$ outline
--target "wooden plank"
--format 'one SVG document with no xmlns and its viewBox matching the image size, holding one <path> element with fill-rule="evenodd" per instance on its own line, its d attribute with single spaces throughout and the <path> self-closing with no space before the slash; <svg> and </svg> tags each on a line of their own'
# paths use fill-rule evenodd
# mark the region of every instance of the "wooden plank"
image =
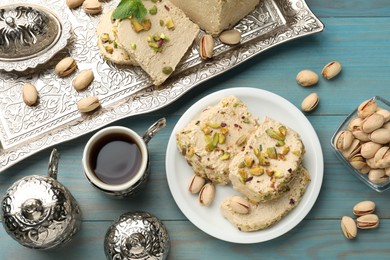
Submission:
<svg viewBox="0 0 390 260">
<path fill-rule="evenodd" d="M 267 242 L 251 244 L 235 244 L 215 239 L 199 230 L 187 221 L 164 221 L 171 240 L 171 245 L 168 259 L 173 260 L 224 259 L 264 259 L 277 258 L 290 259 L 323 258 L 327 259 L 346 258 L 382 258 L 390 253 L 388 242 L 390 238 L 390 219 L 381 219 L 380 227 L 372 230 L 359 230 L 357 238 L 352 241 L 348 240 L 343 236 L 340 226 L 340 218 L 327 220 L 305 220 L 292 230 L 283 236 Z M 23 247 L 6 235 L 4 230 L 0 228 L 0 241 L 1 259 L 25 260 L 70 259 L 104 259 L 104 248 L 103 244 L 105 232 L 112 222 L 84 222 L 81 230 L 69 244 L 62 248 L 45 251 L 37 251 Z"/>
</svg>

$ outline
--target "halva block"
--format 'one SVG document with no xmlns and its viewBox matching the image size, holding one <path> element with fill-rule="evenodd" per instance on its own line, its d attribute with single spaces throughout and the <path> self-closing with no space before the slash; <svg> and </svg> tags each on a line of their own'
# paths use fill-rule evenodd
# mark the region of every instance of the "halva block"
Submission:
<svg viewBox="0 0 390 260">
<path fill-rule="evenodd" d="M 177 144 L 180 151 L 196 174 L 200 176 L 208 179 L 215 183 L 224 184 L 229 183 L 229 164 L 234 156 L 246 148 L 247 142 L 249 136 L 254 133 L 257 127 L 259 126 L 257 117 L 252 116 L 247 107 L 241 100 L 233 96 L 223 98 L 218 104 L 209 107 L 205 109 L 187 125 L 176 133 Z"/>
<path fill-rule="evenodd" d="M 185 0 L 187 1 L 179 0 L 171 0 L 172 3 L 184 11 L 185 14 L 193 21 L 210 34 L 217 35 L 224 30 L 232 27 L 248 14 L 255 9 L 255 7 L 259 4 L 259 0 Z"/>
<path fill-rule="evenodd" d="M 248 140 L 245 150 L 237 154 L 233 159 L 229 167 L 229 177 L 234 189 L 245 195 L 252 201 L 257 202 L 270 200 L 278 197 L 288 189 L 288 183 L 294 178 L 303 158 L 304 152 L 304 146 L 298 133 L 292 129 L 273 119 L 266 117 L 264 121 L 252 136 Z"/>
<path fill-rule="evenodd" d="M 124 19 L 119 22 L 117 34 L 118 38 L 118 42 L 138 63 L 142 68 L 151 78 L 154 85 L 160 85 L 174 72 L 176 67 L 194 41 L 199 32 L 199 26 L 190 21 L 183 12 L 169 1 L 164 0 L 155 2 L 151 1 L 142 1 L 147 10 L 155 10 L 146 15 L 143 21 L 139 21 L 134 18 Z"/>
<path fill-rule="evenodd" d="M 264 229 L 276 223 L 294 208 L 298 205 L 305 192 L 310 181 L 310 177 L 306 169 L 301 166 L 298 170 L 297 175 L 288 187 L 288 191 L 282 194 L 279 198 L 265 202 L 261 202 L 257 204 L 251 203 L 248 201 L 247 205 L 249 205 L 249 213 L 245 214 L 240 214 L 233 210 L 230 204 L 232 197 L 225 199 L 222 203 L 220 207 L 223 216 L 241 231 L 249 232 Z"/>
</svg>

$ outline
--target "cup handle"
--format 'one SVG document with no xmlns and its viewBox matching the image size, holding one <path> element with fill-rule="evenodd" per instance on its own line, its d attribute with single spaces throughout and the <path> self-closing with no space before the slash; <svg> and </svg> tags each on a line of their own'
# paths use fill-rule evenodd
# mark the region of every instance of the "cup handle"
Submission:
<svg viewBox="0 0 390 260">
<path fill-rule="evenodd" d="M 146 144 L 152 139 L 157 132 L 166 126 L 166 119 L 164 118 L 162 118 L 160 119 L 147 129 L 143 135 L 143 139 Z"/>
<path fill-rule="evenodd" d="M 54 148 L 51 153 L 48 166 L 48 176 L 56 180 L 57 178 L 58 168 L 59 154 L 56 148 Z"/>
</svg>

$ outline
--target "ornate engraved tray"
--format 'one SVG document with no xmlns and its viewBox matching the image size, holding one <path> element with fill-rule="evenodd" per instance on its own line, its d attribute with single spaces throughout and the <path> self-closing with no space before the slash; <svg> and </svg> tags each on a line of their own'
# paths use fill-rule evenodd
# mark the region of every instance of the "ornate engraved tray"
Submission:
<svg viewBox="0 0 390 260">
<path fill-rule="evenodd" d="M 223 73 L 256 55 L 272 47 L 290 40 L 322 31 L 324 27 L 320 20 L 311 12 L 304 0 L 263 0 L 261 4 L 235 27 L 242 32 L 242 43 L 237 46 L 229 46 L 216 42 L 213 59 L 206 61 L 201 60 L 198 53 L 198 37 L 172 77 L 164 85 L 157 88 L 152 85 L 148 77 L 140 68 L 117 66 L 105 61 L 99 53 L 95 31 L 100 16 L 86 15 L 82 8 L 71 10 L 66 7 L 63 0 L 50 0 L 51 4 L 59 6 L 67 15 L 72 27 L 72 35 L 66 47 L 46 63 L 22 72 L 0 70 L 0 172 L 31 155 L 56 144 L 73 139 L 120 119 L 157 110 L 175 101 L 185 93 L 199 84 L 219 74 Z M 69 55 L 75 58 L 78 64 L 78 70 L 93 69 L 95 76 L 94 82 L 86 91 L 78 92 L 70 85 L 73 77 L 59 78 L 54 73 L 54 67 L 62 58 Z M 91 95 L 98 96 L 103 106 L 93 114 L 79 114 L 75 103 L 82 98 Z M 28 107 L 23 103 L 21 89 L 25 82 L 30 82 L 37 87 L 40 97 L 40 101 L 37 107 Z M 120 0 L 102 2 L 104 10 L 115 8 Z M 30 0 L 30 2 L 45 6 L 46 0 Z"/>
</svg>

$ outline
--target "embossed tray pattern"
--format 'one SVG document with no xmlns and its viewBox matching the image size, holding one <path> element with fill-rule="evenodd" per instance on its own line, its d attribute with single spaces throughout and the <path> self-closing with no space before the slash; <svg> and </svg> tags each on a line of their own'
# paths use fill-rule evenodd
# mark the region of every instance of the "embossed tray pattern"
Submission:
<svg viewBox="0 0 390 260">
<path fill-rule="evenodd" d="M 242 32 L 242 40 L 239 46 L 228 46 L 216 41 L 213 59 L 206 61 L 200 59 L 198 52 L 199 35 L 171 78 L 158 88 L 152 85 L 147 75 L 138 67 L 117 66 L 105 61 L 99 53 L 95 31 L 100 16 L 86 15 L 82 8 L 71 10 L 67 8 L 62 0 L 52 0 L 52 3 L 62 7 L 67 14 L 72 26 L 72 35 L 68 45 L 48 62 L 35 68 L 20 72 L 12 72 L 0 71 L 0 172 L 29 156 L 37 152 L 59 143 L 73 139 L 120 119 L 157 110 L 175 101 L 189 90 L 203 82 L 234 67 L 267 49 L 290 40 L 322 31 L 324 27 L 320 20 L 313 14 L 303 0 L 264 0 L 255 10 L 234 27 Z M 86 91 L 78 92 L 71 87 L 72 76 L 67 78 L 59 78 L 53 73 L 56 62 L 69 55 L 74 57 L 78 64 L 78 70 L 93 69 L 95 76 L 94 82 Z M 30 82 L 37 87 L 40 97 L 39 105 L 33 108 L 24 105 L 20 91 L 25 82 Z M 78 112 L 76 104 L 81 98 L 93 95 L 98 96 L 102 104 L 102 108 L 91 114 L 82 114 Z M 114 8 L 119 1 L 102 2 L 104 10 Z M 44 5 L 46 0 L 30 0 L 34 3 Z"/>
</svg>

